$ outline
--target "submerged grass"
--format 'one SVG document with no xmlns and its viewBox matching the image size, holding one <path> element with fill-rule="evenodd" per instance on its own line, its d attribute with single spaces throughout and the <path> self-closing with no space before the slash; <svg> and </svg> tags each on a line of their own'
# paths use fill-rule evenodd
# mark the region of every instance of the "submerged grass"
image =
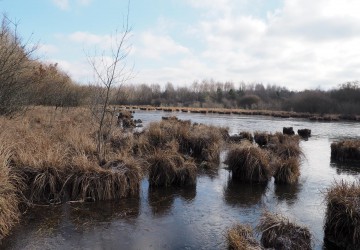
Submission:
<svg viewBox="0 0 360 250">
<path fill-rule="evenodd" d="M 268 212 L 264 212 L 257 227 L 257 231 L 262 233 L 261 240 L 262 245 L 266 248 L 271 248 L 279 250 L 301 250 L 312 249 L 312 237 L 310 231 L 305 227 L 300 226 L 290 221 L 285 217 L 279 214 L 275 214 Z"/>
<path fill-rule="evenodd" d="M 324 229 L 325 233 L 325 238 L 339 247 L 346 249 L 360 249 L 360 183 L 359 181 L 351 183 L 343 181 L 335 182 L 327 191 L 325 195 L 325 199 L 327 206 Z"/>
<path fill-rule="evenodd" d="M 250 225 L 236 224 L 228 230 L 227 235 L 228 248 L 232 250 L 260 250 L 262 249 L 259 243 L 255 239 L 252 227 Z"/>
</svg>

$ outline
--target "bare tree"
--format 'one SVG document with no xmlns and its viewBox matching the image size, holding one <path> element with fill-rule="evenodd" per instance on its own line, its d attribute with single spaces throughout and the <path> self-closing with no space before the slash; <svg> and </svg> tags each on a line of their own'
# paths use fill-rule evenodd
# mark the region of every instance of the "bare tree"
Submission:
<svg viewBox="0 0 360 250">
<path fill-rule="evenodd" d="M 17 31 L 18 23 L 12 21 L 5 15 L 3 15 L 0 31 L 0 115 L 12 116 L 18 112 L 24 109 L 29 102 L 31 91 L 31 84 L 28 80 L 31 74 L 32 62 L 31 57 L 36 49 L 36 46 L 30 46 L 30 40 L 23 42 L 19 36 Z"/>
<path fill-rule="evenodd" d="M 126 59 L 130 51 L 131 47 L 128 42 L 131 32 L 129 25 L 129 6 L 126 17 L 125 17 L 121 31 L 116 31 L 112 37 L 109 51 L 102 51 L 101 55 L 87 56 L 88 60 L 93 70 L 96 79 L 97 91 L 95 91 L 95 95 L 92 99 L 91 110 L 94 117 L 95 117 L 97 129 L 97 150 L 99 163 L 101 164 L 106 161 L 106 150 L 105 145 L 109 140 L 115 113 L 115 110 L 110 110 L 109 105 L 114 88 L 119 88 L 127 82 L 132 75 L 132 70 L 127 66 Z"/>
</svg>

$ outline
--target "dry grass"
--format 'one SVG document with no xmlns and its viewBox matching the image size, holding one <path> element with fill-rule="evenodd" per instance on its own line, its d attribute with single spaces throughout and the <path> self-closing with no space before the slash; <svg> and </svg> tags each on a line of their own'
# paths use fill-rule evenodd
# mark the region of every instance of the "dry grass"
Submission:
<svg viewBox="0 0 360 250">
<path fill-rule="evenodd" d="M 10 171 L 9 162 L 11 153 L 9 149 L 4 147 L 4 145 L 0 145 L 0 243 L 2 238 L 8 235 L 11 229 L 15 224 L 19 222 L 20 214 L 19 208 L 18 206 L 20 202 L 16 185 L 16 183 L 20 183 L 20 181 L 16 175 Z M 2 135 L 0 131 L 0 139 L 2 139 Z"/>
<path fill-rule="evenodd" d="M 300 163 L 298 158 L 296 157 L 290 157 L 292 158 L 284 159 L 278 159 L 277 163 L 274 164 L 278 165 L 274 168 L 276 169 L 274 174 L 275 182 L 276 183 L 289 184 L 293 184 L 297 183 L 300 175 Z"/>
<path fill-rule="evenodd" d="M 193 161 L 185 160 L 180 154 L 175 151 L 170 150 L 166 151 L 162 151 L 158 150 L 152 155 L 148 157 L 147 161 L 149 166 L 149 182 L 151 186 L 179 186 L 194 185 L 196 182 L 197 171 L 195 163 Z"/>
<path fill-rule="evenodd" d="M 236 250 L 260 250 L 262 249 L 259 243 L 258 243 L 254 237 L 254 234 L 251 226 L 249 225 L 236 224 L 233 227 L 228 230 L 227 235 L 227 240 L 229 248 L 229 249 Z"/>
<path fill-rule="evenodd" d="M 180 153 L 193 158 L 199 163 L 210 163 L 208 164 L 202 164 L 203 166 L 212 164 L 217 165 L 219 161 L 221 147 L 227 134 L 227 129 L 211 126 L 194 124 L 192 125 L 190 121 L 184 121 L 173 118 L 151 123 L 145 130 L 144 134 L 140 136 L 134 146 L 136 152 L 144 155 L 153 153 L 157 150 L 161 149 L 165 150 L 178 148 Z"/>
<path fill-rule="evenodd" d="M 269 140 L 269 133 L 265 132 L 261 132 L 257 131 L 254 134 L 254 141 L 260 146 L 266 146 L 268 144 Z"/>
<path fill-rule="evenodd" d="M 228 165 L 233 177 L 240 180 L 244 181 L 253 182 L 267 182 L 271 178 L 270 157 L 269 153 L 265 150 L 253 145 L 249 143 L 243 143 L 239 145 L 233 145 L 229 151 L 227 157 L 225 161 Z"/>
<path fill-rule="evenodd" d="M 310 232 L 306 227 L 302 227 L 297 225 L 289 220 L 283 216 L 278 214 L 273 214 L 269 212 L 265 212 L 262 216 L 259 223 L 257 227 L 257 231 L 262 233 L 261 240 L 262 245 L 267 248 L 271 248 L 279 250 L 301 250 L 312 249 L 311 236 Z"/>
<path fill-rule="evenodd" d="M 344 141 L 334 142 L 331 145 L 331 159 L 334 160 L 342 162 L 360 161 L 360 140 L 342 140 Z"/>
<path fill-rule="evenodd" d="M 110 143 L 105 145 L 107 166 L 100 166 L 97 160 L 95 139 L 96 135 L 96 127 L 91 123 L 93 120 L 89 110 L 80 108 L 74 109 L 61 109 L 56 111 L 50 108 L 38 107 L 15 120 L 2 120 L 4 130 L 8 136 L 2 141 L 5 145 L 13 143 L 11 161 L 12 169 L 22 176 L 26 184 L 26 188 L 22 191 L 25 197 L 32 203 L 54 203 L 70 200 L 83 200 L 89 198 L 93 200 L 118 199 L 130 195 L 138 195 L 139 185 L 143 171 L 135 161 L 129 155 L 131 150 L 123 151 L 117 147 L 117 136 L 123 134 L 117 129 L 115 133 L 106 132 L 103 136 L 110 138 Z"/>
<path fill-rule="evenodd" d="M 359 181 L 352 183 L 341 181 L 340 182 L 336 182 L 326 191 L 325 199 L 327 206 L 324 230 L 325 228 L 325 238 L 337 245 L 337 246 L 348 249 L 360 249 L 360 185 Z"/>
</svg>

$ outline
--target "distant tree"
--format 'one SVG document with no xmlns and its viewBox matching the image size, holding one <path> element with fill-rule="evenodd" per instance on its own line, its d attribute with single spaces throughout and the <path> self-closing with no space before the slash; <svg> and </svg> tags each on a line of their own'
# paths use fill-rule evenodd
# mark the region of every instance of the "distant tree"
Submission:
<svg viewBox="0 0 360 250">
<path fill-rule="evenodd" d="M 27 80 L 31 77 L 32 61 L 32 56 L 36 50 L 36 46 L 30 46 L 30 40 L 24 43 L 18 34 L 18 23 L 11 21 L 5 14 L 2 18 L 0 30 L 0 115 L 11 116 L 24 109 L 31 100 L 31 83 Z"/>
<path fill-rule="evenodd" d="M 239 98 L 238 103 L 239 106 L 246 108 L 252 108 L 252 106 L 257 105 L 259 103 L 261 99 L 256 95 L 246 95 L 244 96 Z"/>
</svg>

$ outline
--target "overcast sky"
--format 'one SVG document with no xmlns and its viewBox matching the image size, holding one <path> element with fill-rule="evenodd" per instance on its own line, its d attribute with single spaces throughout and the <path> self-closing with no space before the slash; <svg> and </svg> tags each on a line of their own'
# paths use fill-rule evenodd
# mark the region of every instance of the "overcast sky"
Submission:
<svg viewBox="0 0 360 250">
<path fill-rule="evenodd" d="M 252 83 L 275 84 L 298 90 L 309 88 L 329 89 L 347 81 L 360 80 L 360 0 L 171 0 L 131 0 L 130 5 L 130 13 L 129 22 L 132 28 L 130 43 L 133 47 L 127 59 L 129 65 L 134 65 L 135 78 L 130 81 L 137 83 L 158 83 L 163 85 L 170 81 L 175 85 L 189 85 L 196 80 L 211 79 L 218 81 L 226 81 Z M 1 11 L 6 13 L 11 19 L 19 21 L 19 31 L 26 40 L 32 33 L 32 41 L 39 42 L 40 48 L 38 52 L 42 60 L 49 62 L 58 62 L 61 68 L 77 81 L 88 84 L 92 79 L 92 74 L 84 51 L 106 50 L 115 31 L 122 27 L 127 4 L 125 0 L 1 0 L 0 5 Z"/>
</svg>

